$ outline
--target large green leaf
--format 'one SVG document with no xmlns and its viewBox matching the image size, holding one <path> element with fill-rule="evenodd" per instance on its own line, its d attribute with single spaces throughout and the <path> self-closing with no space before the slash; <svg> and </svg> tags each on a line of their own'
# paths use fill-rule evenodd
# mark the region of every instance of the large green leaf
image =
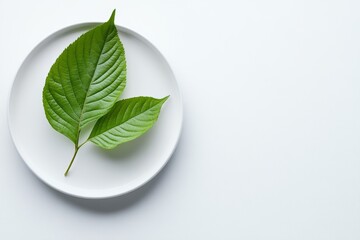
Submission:
<svg viewBox="0 0 360 240">
<path fill-rule="evenodd" d="M 150 97 L 136 97 L 133 98 L 122 100 L 116 103 L 109 113 L 108 113 L 97 121 L 88 139 L 100 147 L 107 149 L 111 149 L 122 143 L 135 139 L 143 134 L 152 127 L 157 120 L 162 106 L 168 97 L 157 99 Z"/>
<path fill-rule="evenodd" d="M 80 132 L 88 123 L 98 119 L 109 111 L 118 99 L 124 88 L 126 83 L 126 63 L 124 50 L 118 36 L 117 30 L 114 24 L 115 10 L 107 22 L 98 26 L 82 35 L 65 49 L 58 58 L 49 71 L 43 91 L 43 103 L 47 119 L 53 128 L 66 136 L 74 142 L 77 147 Z"/>
</svg>

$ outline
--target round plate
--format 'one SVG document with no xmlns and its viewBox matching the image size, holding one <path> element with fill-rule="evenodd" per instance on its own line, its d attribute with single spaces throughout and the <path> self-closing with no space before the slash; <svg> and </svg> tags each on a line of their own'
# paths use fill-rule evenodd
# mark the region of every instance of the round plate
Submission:
<svg viewBox="0 0 360 240">
<path fill-rule="evenodd" d="M 85 32 L 97 25 L 97 23 L 85 23 L 71 26 L 56 32 L 48 37 L 32 50 L 22 64 L 16 75 L 12 88 L 9 103 L 9 125 L 11 134 L 16 147 L 22 158 L 28 166 L 39 178 L 52 187 L 62 192 L 73 196 L 85 198 L 106 198 L 122 195 L 139 187 L 151 180 L 164 166 L 171 156 L 177 144 L 181 130 L 182 122 L 182 104 L 180 92 L 172 70 L 166 60 L 154 46 L 142 36 L 128 29 L 117 26 L 119 35 L 126 51 L 127 65 L 127 85 L 121 98 L 125 98 L 137 96 L 152 96 L 158 98 L 170 95 L 170 97 L 163 107 L 157 123 L 143 136 L 133 141 L 123 144 L 112 150 L 103 150 L 91 143 L 84 145 L 80 150 L 68 176 L 64 178 L 64 173 L 71 159 L 74 149 L 73 143 L 61 134 L 52 129 L 45 116 L 42 103 L 42 91 L 49 69 L 63 49 Z"/>
</svg>

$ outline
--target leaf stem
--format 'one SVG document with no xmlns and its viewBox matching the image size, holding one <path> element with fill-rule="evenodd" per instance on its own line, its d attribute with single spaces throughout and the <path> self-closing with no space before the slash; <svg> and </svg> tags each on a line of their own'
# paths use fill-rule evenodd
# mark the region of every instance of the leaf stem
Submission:
<svg viewBox="0 0 360 240">
<path fill-rule="evenodd" d="M 80 148 L 89 141 L 87 139 L 86 141 L 79 145 L 78 148 Z"/>
<path fill-rule="evenodd" d="M 86 141 L 79 145 L 78 144 L 78 140 L 77 143 L 75 145 L 75 151 L 73 156 L 71 160 L 65 173 L 64 172 L 64 176 L 67 176 L 70 169 L 73 163 L 78 151 L 82 146 L 88 142 L 88 140 L 86 140 Z"/>
<path fill-rule="evenodd" d="M 68 176 L 67 175 L 73 163 L 78 151 L 83 144 L 79 146 L 75 145 L 75 151 L 70 163 L 65 173 L 64 172 L 64 176 Z"/>
</svg>

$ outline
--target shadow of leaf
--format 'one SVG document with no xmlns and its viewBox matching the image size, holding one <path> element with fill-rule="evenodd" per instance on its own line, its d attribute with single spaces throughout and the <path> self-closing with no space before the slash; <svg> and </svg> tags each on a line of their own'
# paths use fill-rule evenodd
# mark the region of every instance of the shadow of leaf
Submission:
<svg viewBox="0 0 360 240">
<path fill-rule="evenodd" d="M 51 194 L 53 194 L 58 198 L 62 200 L 68 204 L 72 205 L 87 211 L 90 211 L 101 214 L 112 214 L 123 210 L 138 204 L 145 199 L 145 197 L 149 195 L 156 186 L 166 179 L 166 175 L 169 170 L 173 165 L 176 160 L 182 144 L 182 136 L 181 134 L 178 144 L 167 165 L 153 179 L 141 187 L 125 195 L 117 197 L 106 199 L 85 199 L 73 197 L 57 191 L 53 189 L 45 184 L 42 185 L 47 188 Z M 111 158 L 119 160 L 120 156 L 124 157 L 129 154 L 136 150 L 137 147 L 142 144 L 146 144 L 147 141 L 150 141 L 150 135 L 146 138 L 140 138 L 134 141 L 134 144 L 129 144 L 130 146 L 123 149 L 119 148 L 109 152 L 104 150 L 102 152 Z"/>
</svg>

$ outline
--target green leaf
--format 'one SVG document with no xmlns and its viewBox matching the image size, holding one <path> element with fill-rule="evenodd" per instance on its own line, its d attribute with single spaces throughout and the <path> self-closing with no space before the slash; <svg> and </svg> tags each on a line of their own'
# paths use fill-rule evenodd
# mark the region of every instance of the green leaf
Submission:
<svg viewBox="0 0 360 240">
<path fill-rule="evenodd" d="M 157 120 L 162 106 L 169 96 L 161 99 L 157 99 L 150 97 L 138 97 L 122 100 L 116 103 L 109 113 L 108 113 L 97 121 L 90 135 L 88 140 L 105 149 L 111 149 L 122 143 L 132 140 L 142 135 L 152 127 Z"/>
<path fill-rule="evenodd" d="M 86 143 L 90 141 L 103 148 L 110 149 L 120 144 L 134 139 L 140 136 L 150 129 L 157 120 L 162 106 L 168 97 L 157 99 L 150 97 L 140 97 L 117 101 L 126 86 L 126 62 L 124 49 L 120 41 L 114 21 L 115 15 L 115 9 L 108 21 L 85 33 L 63 51 L 52 66 L 46 79 L 43 91 L 43 103 L 46 116 L 51 126 L 74 142 L 75 150 L 72 158 L 64 174 L 67 175 L 80 148 Z M 85 126 L 91 122 L 97 120 L 87 141 L 79 144 L 80 133 Z"/>
<path fill-rule="evenodd" d="M 47 119 L 53 128 L 73 141 L 77 147 L 80 132 L 87 124 L 98 119 L 107 113 L 111 109 L 118 99 L 125 87 L 126 81 L 126 62 L 124 49 L 118 35 L 116 27 L 114 24 L 115 9 L 109 20 L 105 23 L 98 26 L 82 35 L 65 49 L 57 59 L 49 71 L 43 91 L 43 103 Z"/>
</svg>

